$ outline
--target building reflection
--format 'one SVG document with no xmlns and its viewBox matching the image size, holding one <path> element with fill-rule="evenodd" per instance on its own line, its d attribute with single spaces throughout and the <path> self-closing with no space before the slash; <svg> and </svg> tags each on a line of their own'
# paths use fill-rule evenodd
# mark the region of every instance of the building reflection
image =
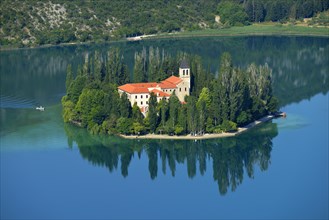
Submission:
<svg viewBox="0 0 329 220">
<path fill-rule="evenodd" d="M 265 171 L 269 168 L 272 146 L 272 140 L 278 133 L 276 124 L 271 122 L 260 126 L 246 133 L 234 138 L 217 139 L 197 141 L 145 140 L 128 140 L 110 136 L 95 136 L 89 135 L 85 129 L 79 129 L 70 125 L 65 125 L 65 130 L 68 137 L 69 146 L 72 147 L 75 141 L 82 157 L 96 166 L 105 167 L 111 172 L 121 170 L 122 177 L 127 177 L 129 173 L 129 166 L 132 160 L 140 159 L 142 155 L 147 155 L 148 161 L 148 168 L 151 179 L 155 179 L 160 171 L 167 175 L 176 176 L 176 165 L 181 164 L 186 165 L 188 177 L 192 178 L 197 175 L 197 169 L 202 176 L 207 172 L 207 165 L 213 165 L 208 169 L 213 171 L 213 178 L 217 182 L 220 195 L 225 195 L 229 190 L 233 191 L 243 182 L 243 178 L 247 176 L 250 178 L 254 178 L 254 170 L 259 167 L 260 171 Z"/>
</svg>

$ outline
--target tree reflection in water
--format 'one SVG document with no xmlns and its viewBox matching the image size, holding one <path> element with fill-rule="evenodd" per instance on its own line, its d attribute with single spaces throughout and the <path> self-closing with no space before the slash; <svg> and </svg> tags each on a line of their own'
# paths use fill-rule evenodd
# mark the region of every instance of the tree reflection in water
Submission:
<svg viewBox="0 0 329 220">
<path fill-rule="evenodd" d="M 194 142 L 195 141 L 147 140 L 129 140 L 123 139 L 113 136 L 95 136 L 91 135 L 84 129 L 80 129 L 67 124 L 64 126 L 68 137 L 69 146 L 72 147 L 74 141 L 77 145 L 82 157 L 97 166 L 106 167 L 112 172 L 117 169 L 120 161 L 122 176 L 127 177 L 129 165 L 133 157 L 137 155 L 139 159 L 144 152 L 148 157 L 148 167 L 151 179 L 156 179 L 158 172 L 158 166 L 161 165 L 162 172 L 166 174 L 168 165 L 172 176 L 176 175 L 176 164 L 187 164 L 188 178 L 193 178 L 196 174 L 198 165 L 200 174 L 204 175 L 207 169 L 207 160 L 212 161 L 213 178 L 218 184 L 219 191 L 221 195 L 225 195 L 230 187 L 232 192 L 242 183 L 245 171 L 249 178 L 253 178 L 255 166 L 259 166 L 261 171 L 267 170 L 269 166 L 272 147 L 272 139 L 278 135 L 277 124 L 270 122 L 260 126 L 237 137 L 231 138 L 205 140 Z"/>
</svg>

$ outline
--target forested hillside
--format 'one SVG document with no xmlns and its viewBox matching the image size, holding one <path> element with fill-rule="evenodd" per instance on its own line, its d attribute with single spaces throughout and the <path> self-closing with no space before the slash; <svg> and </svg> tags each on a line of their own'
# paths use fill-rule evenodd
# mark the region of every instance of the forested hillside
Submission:
<svg viewBox="0 0 329 220">
<path fill-rule="evenodd" d="M 132 36 L 212 28 L 218 29 L 236 25 L 248 25 L 252 22 L 275 21 L 285 22 L 317 16 L 316 22 L 328 24 L 328 14 L 319 15 L 316 13 L 328 10 L 329 6 L 329 0 L 301 0 L 297 1 L 291 0 L 234 0 L 230 1 L 222 0 L 128 0 L 101 0 L 97 1 L 87 0 L 73 0 L 69 1 L 59 0 L 42 1 L 38 0 L 1 0 L 0 5 L 0 46 L 9 45 L 16 47 L 33 46 L 74 42 L 103 41 L 109 41 Z"/>
</svg>

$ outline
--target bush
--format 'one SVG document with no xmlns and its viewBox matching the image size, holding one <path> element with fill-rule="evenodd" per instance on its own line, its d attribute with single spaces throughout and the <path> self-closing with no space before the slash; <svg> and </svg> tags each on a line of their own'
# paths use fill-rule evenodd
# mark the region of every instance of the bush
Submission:
<svg viewBox="0 0 329 220">
<path fill-rule="evenodd" d="M 237 131 L 237 124 L 233 122 L 228 120 L 224 120 L 221 126 L 221 129 L 225 132 L 232 132 Z"/>
<path fill-rule="evenodd" d="M 63 96 L 62 100 L 60 101 L 62 101 L 63 111 L 63 119 L 65 123 L 72 121 L 74 117 L 74 110 L 75 106 L 73 102 L 70 99 L 69 101 L 67 96 Z"/>
<path fill-rule="evenodd" d="M 175 127 L 175 131 L 174 131 L 176 135 L 180 135 L 183 134 L 184 128 L 178 125 L 176 126 Z"/>
<path fill-rule="evenodd" d="M 244 111 L 242 112 L 241 112 L 239 116 L 237 118 L 237 123 L 239 126 L 243 126 L 250 122 L 252 117 L 251 114 Z"/>
<path fill-rule="evenodd" d="M 133 132 L 132 129 L 132 120 L 128 118 L 120 117 L 117 122 L 117 129 L 120 133 L 124 134 L 128 135 L 126 134 L 131 134 Z"/>
</svg>

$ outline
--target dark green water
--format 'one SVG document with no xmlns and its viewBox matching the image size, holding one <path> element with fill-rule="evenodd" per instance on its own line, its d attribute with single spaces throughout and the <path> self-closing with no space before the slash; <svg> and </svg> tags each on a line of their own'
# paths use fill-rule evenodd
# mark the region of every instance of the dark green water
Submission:
<svg viewBox="0 0 329 220">
<path fill-rule="evenodd" d="M 264 219 L 328 219 L 328 141 L 329 39 L 304 37 L 233 37 L 229 38 L 207 38 L 151 41 L 102 45 L 59 47 L 0 52 L 1 82 L 0 136 L 1 170 L 1 219 L 56 219 L 161 218 Z M 73 63 L 74 68 L 83 61 L 85 54 L 98 50 L 105 52 L 114 45 L 123 49 L 126 63 L 132 68 L 134 52 L 150 46 L 157 47 L 173 54 L 182 51 L 198 54 L 216 75 L 220 54 L 226 51 L 231 53 L 235 64 L 243 67 L 252 62 L 259 64 L 268 63 L 273 70 L 274 92 L 280 100 L 282 108 L 289 116 L 285 119 L 278 119 L 260 126 L 236 138 L 197 141 L 143 140 L 124 140 L 117 137 L 90 135 L 84 130 L 62 123 L 60 99 L 65 92 L 65 70 L 68 63 Z M 46 106 L 46 112 L 40 112 L 33 109 L 38 105 Z"/>
</svg>

